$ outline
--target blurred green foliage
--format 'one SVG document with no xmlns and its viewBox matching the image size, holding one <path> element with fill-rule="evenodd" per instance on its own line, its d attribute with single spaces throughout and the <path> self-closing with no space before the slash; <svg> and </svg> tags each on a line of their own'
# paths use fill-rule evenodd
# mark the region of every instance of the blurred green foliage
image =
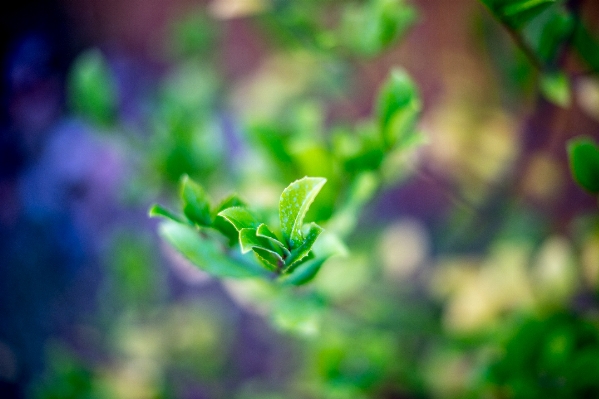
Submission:
<svg viewBox="0 0 599 399">
<path fill-rule="evenodd" d="M 159 297 L 158 251 L 135 233 L 117 236 L 108 260 L 116 288 L 106 294 L 130 304 L 116 314 L 107 309 L 106 358 L 84 361 L 66 352 L 49 354 L 48 373 L 35 387 L 35 397 L 94 397 L 149 398 L 202 396 L 220 398 L 478 398 L 599 397 L 599 337 L 596 310 L 599 287 L 599 224 L 594 217 L 580 216 L 573 233 L 552 230 L 553 220 L 541 210 L 502 196 L 506 188 L 498 184 L 507 172 L 523 176 L 518 189 L 550 193 L 566 172 L 542 156 L 513 171 L 517 123 L 502 110 L 454 98 L 428 115 L 426 129 L 442 131 L 444 136 L 429 137 L 421 132 L 423 102 L 416 84 L 401 67 L 393 67 L 379 87 L 368 116 L 338 117 L 331 106 L 352 96 L 352 83 L 361 78 L 357 64 L 372 61 L 397 44 L 419 18 L 414 6 L 399 0 L 331 1 L 246 0 L 212 12 L 223 21 L 193 12 L 173 25 L 167 53 L 172 63 L 155 91 L 144 140 L 120 137 L 138 158 L 131 189 L 139 204 L 161 199 L 149 212 L 162 218 L 158 228 L 167 261 L 201 281 L 215 276 L 228 304 L 204 297 L 197 304 L 181 303 L 147 306 Z M 490 61 L 507 76 L 492 88 L 515 95 L 511 110 L 522 107 L 528 82 L 537 78 L 538 93 L 564 109 L 574 104 L 577 78 L 563 60 L 570 47 L 593 73 L 597 73 L 597 41 L 573 3 L 559 0 L 481 0 L 506 30 L 520 53 L 505 45 L 487 25 L 483 34 L 493 49 Z M 402 183 L 414 172 L 410 159 L 426 141 L 432 160 L 437 146 L 445 147 L 438 169 L 458 169 L 455 180 L 469 190 L 475 201 L 487 202 L 490 228 L 467 208 L 451 209 L 446 226 L 431 232 L 419 221 L 384 220 L 367 225 L 359 223 L 365 210 L 371 214 L 379 194 Z M 77 110 L 94 122 L 118 126 L 117 91 L 108 62 L 96 51 L 82 55 L 73 67 L 71 96 Z M 263 63 L 246 79 L 229 86 L 218 62 L 225 19 L 243 17 L 265 37 Z M 599 150 L 593 139 L 579 138 L 568 143 L 572 176 L 587 192 L 599 193 Z M 461 80 L 455 93 L 469 93 L 471 87 Z"/>
<path fill-rule="evenodd" d="M 108 64 L 99 50 L 93 49 L 81 54 L 74 65 L 68 83 L 69 95 L 73 108 L 78 112 L 87 117 L 93 122 L 104 125 L 108 125 L 116 121 L 118 105 L 118 99 L 117 84 Z"/>
</svg>

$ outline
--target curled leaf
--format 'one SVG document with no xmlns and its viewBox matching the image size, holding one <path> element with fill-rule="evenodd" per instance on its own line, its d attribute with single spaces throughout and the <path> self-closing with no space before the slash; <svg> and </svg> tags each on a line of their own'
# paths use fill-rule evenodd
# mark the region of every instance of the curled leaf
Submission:
<svg viewBox="0 0 599 399">
<path fill-rule="evenodd" d="M 256 234 L 258 237 L 262 237 L 269 240 L 272 245 L 276 248 L 280 248 L 287 257 L 290 253 L 288 249 L 285 246 L 279 239 L 265 224 L 261 224 L 256 230 Z"/>
<path fill-rule="evenodd" d="M 222 217 L 235 227 L 236 230 L 239 231 L 245 228 L 249 228 L 254 229 L 258 227 L 260 223 L 256 219 L 252 213 L 245 207 L 239 207 L 237 206 L 228 208 L 218 213 L 218 215 Z"/>
<path fill-rule="evenodd" d="M 158 204 L 153 204 L 147 214 L 151 217 L 162 217 L 177 222 L 185 224 L 188 222 L 178 215 L 175 214 L 171 211 Z"/>
</svg>

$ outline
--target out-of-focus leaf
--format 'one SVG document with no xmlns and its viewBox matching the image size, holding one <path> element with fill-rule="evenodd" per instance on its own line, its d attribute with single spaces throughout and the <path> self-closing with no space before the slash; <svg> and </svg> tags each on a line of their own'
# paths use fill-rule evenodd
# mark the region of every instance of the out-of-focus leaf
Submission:
<svg viewBox="0 0 599 399">
<path fill-rule="evenodd" d="M 279 203 L 279 216 L 283 235 L 288 244 L 289 248 L 295 248 L 303 242 L 302 226 L 305 215 L 321 188 L 326 182 L 326 178 L 319 178 L 305 177 L 292 183 L 285 189 L 281 195 Z"/>
<path fill-rule="evenodd" d="M 387 148 L 391 148 L 400 142 L 405 141 L 409 139 L 409 134 L 414 132 L 416 121 L 422 106 L 416 87 L 405 71 L 398 69 L 394 69 L 391 73 L 389 77 L 378 94 L 376 112 L 384 143 Z"/>
<path fill-rule="evenodd" d="M 212 223 L 212 217 L 210 209 L 210 200 L 202 187 L 197 183 L 192 180 L 186 175 L 184 175 L 181 182 L 180 194 L 183 204 L 183 212 L 188 219 L 199 226 L 210 226 Z"/>
<path fill-rule="evenodd" d="M 487 6 L 496 17 L 506 24 L 514 28 L 521 28 L 547 8 L 556 2 L 556 0 L 479 0 Z"/>
<path fill-rule="evenodd" d="M 236 230 L 239 231 L 245 228 L 257 228 L 260 224 L 251 212 L 247 208 L 243 207 L 236 206 L 225 209 L 217 214 L 222 217 L 235 227 Z"/>
<path fill-rule="evenodd" d="M 352 134 L 343 133 L 339 134 L 335 137 L 335 150 L 343 160 L 344 169 L 349 173 L 353 175 L 366 171 L 378 170 L 385 156 L 384 150 L 384 146 L 381 135 L 375 126 L 368 125 L 359 127 L 357 136 Z"/>
<path fill-rule="evenodd" d="M 320 330 L 322 321 L 323 303 L 317 296 L 306 296 L 288 295 L 279 297 L 273 304 L 271 316 L 273 324 L 280 330 L 293 333 L 297 335 L 315 336 Z M 327 396 L 330 398 L 350 398 L 350 396 Z"/>
<path fill-rule="evenodd" d="M 531 11 L 536 9 L 542 6 L 547 6 L 551 4 L 556 2 L 556 0 L 520 0 L 516 1 L 510 0 L 512 1 L 504 1 L 503 12 L 504 15 L 509 16 Z M 537 12 L 541 12 L 538 9 Z"/>
<path fill-rule="evenodd" d="M 340 237 L 345 237 L 353 230 L 357 222 L 357 216 L 365 204 L 372 199 L 381 183 L 380 178 L 377 173 L 371 172 L 364 172 L 356 176 L 349 189 L 347 197 L 342 207 L 338 209 L 334 216 L 327 225 L 327 231 L 333 232 Z"/>
<path fill-rule="evenodd" d="M 571 34 L 575 23 L 575 18 L 562 7 L 553 6 L 546 11 L 530 25 L 532 29 L 538 23 L 538 31 L 539 39 L 531 41 L 534 43 L 538 42 L 536 49 L 538 56 L 548 65 L 555 65 L 559 56 L 562 52 L 566 40 L 570 39 Z"/>
<path fill-rule="evenodd" d="M 174 213 L 158 204 L 154 204 L 149 210 L 148 215 L 151 217 L 161 217 L 185 224 L 188 223 L 185 219 L 175 214 Z"/>
<path fill-rule="evenodd" d="M 582 137 L 573 139 L 568 142 L 568 149 L 569 161 L 572 174 L 577 183 L 586 190 L 594 194 L 599 194 L 599 148 L 593 140 L 585 137 Z"/>
<path fill-rule="evenodd" d="M 583 25 L 579 25 L 574 36 L 574 46 L 581 59 L 595 72 L 599 72 L 599 39 L 593 36 L 591 32 Z"/>
<path fill-rule="evenodd" d="M 160 225 L 159 230 L 160 235 L 178 251 L 195 265 L 212 275 L 220 277 L 245 278 L 264 276 L 264 272 L 256 266 L 248 263 L 243 263 L 235 261 L 222 252 L 218 245 L 217 241 L 202 238 L 194 228 L 170 221 L 165 221 Z"/>
<path fill-rule="evenodd" d="M 104 124 L 108 124 L 113 123 L 116 116 L 118 103 L 117 86 L 115 79 L 105 59 L 99 50 L 95 49 L 83 53 L 78 57 L 74 64 L 70 73 L 68 86 L 69 92 L 69 99 L 75 110 L 97 123 Z"/>
<path fill-rule="evenodd" d="M 206 55 L 213 47 L 218 35 L 218 25 L 211 19 L 201 12 L 191 12 L 175 22 L 171 28 L 170 41 L 168 50 L 178 56 Z"/>
<path fill-rule="evenodd" d="M 417 16 L 415 9 L 401 0 L 370 0 L 361 5 L 353 4 L 346 7 L 342 22 L 340 34 L 342 40 L 346 46 L 357 53 L 368 56 L 375 55 L 394 43 L 400 38 L 415 21 Z M 356 29 L 357 25 L 361 29 Z"/>
<path fill-rule="evenodd" d="M 216 208 L 216 213 L 218 213 L 222 211 L 223 210 L 233 207 L 244 207 L 248 205 L 236 194 L 231 194 L 220 202 L 218 206 Z"/>
<path fill-rule="evenodd" d="M 304 240 L 298 247 L 292 250 L 290 255 L 286 258 L 285 262 L 287 267 L 286 271 L 291 271 L 298 265 L 301 260 L 307 256 L 310 252 L 319 235 L 322 233 L 323 229 L 315 223 L 310 223 L 307 227 L 308 231 Z"/>
<path fill-rule="evenodd" d="M 545 98 L 555 104 L 564 108 L 569 106 L 571 102 L 571 94 L 570 85 L 567 77 L 564 73 L 558 72 L 545 74 L 541 78 L 541 90 Z"/>
<path fill-rule="evenodd" d="M 298 285 L 302 285 L 312 280 L 316 275 L 327 258 L 315 258 L 305 262 L 301 264 L 290 273 L 285 275 L 278 280 L 283 284 Z"/>
</svg>

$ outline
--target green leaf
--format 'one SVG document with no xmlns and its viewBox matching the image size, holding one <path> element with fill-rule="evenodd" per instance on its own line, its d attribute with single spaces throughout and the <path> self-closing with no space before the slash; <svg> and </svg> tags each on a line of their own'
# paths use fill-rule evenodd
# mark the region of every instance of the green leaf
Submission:
<svg viewBox="0 0 599 399">
<path fill-rule="evenodd" d="M 245 228 L 257 228 L 260 224 L 253 215 L 247 208 L 243 207 L 236 206 L 225 209 L 217 214 L 222 217 L 235 227 L 236 230 L 239 231 Z"/>
<path fill-rule="evenodd" d="M 174 213 L 158 204 L 154 204 L 149 210 L 148 215 L 151 217 L 161 217 L 175 221 L 181 223 L 186 224 L 187 222 L 185 219 L 175 214 Z"/>
<path fill-rule="evenodd" d="M 285 272 L 292 271 L 294 267 L 298 265 L 301 260 L 307 256 L 310 252 L 319 235 L 322 233 L 323 229 L 315 223 L 310 223 L 307 227 L 308 232 L 305 239 L 298 247 L 292 250 L 290 255 L 285 259 L 286 267 Z"/>
<path fill-rule="evenodd" d="M 594 194 L 599 194 L 599 148 L 593 140 L 585 137 L 580 137 L 568 141 L 568 151 L 570 167 L 573 176 L 577 183 L 586 190 Z"/>
<path fill-rule="evenodd" d="M 304 177 L 290 184 L 283 192 L 280 198 L 279 205 L 279 215 L 281 226 L 281 230 L 289 248 L 293 249 L 303 241 L 302 226 L 305 215 L 320 190 L 326 182 L 325 178 Z"/>
<path fill-rule="evenodd" d="M 315 258 L 303 263 L 296 268 L 290 273 L 283 276 L 278 281 L 283 284 L 295 285 L 298 286 L 307 283 L 313 279 L 320 269 L 323 264 L 328 258 Z"/>
<path fill-rule="evenodd" d="M 116 81 L 110 70 L 108 64 L 99 50 L 94 49 L 82 53 L 76 60 L 70 73 L 68 84 L 69 96 L 69 100 L 75 110 L 97 123 L 104 124 L 108 124 L 113 123 L 117 112 L 117 86 Z"/>
<path fill-rule="evenodd" d="M 599 72 L 599 40 L 586 26 L 579 24 L 574 37 L 574 46 L 579 56 L 595 73 Z"/>
<path fill-rule="evenodd" d="M 232 194 L 224 199 L 216 208 L 213 212 L 213 228 L 219 231 L 228 238 L 230 247 L 234 246 L 237 242 L 238 244 L 239 236 L 237 229 L 225 218 L 219 215 L 220 212 L 231 207 L 245 207 L 246 205 L 244 201 L 239 198 L 236 194 Z"/>
<path fill-rule="evenodd" d="M 376 113 L 384 142 L 387 148 L 393 147 L 400 141 L 404 141 L 406 136 L 410 133 L 414 131 L 417 119 L 421 111 L 422 105 L 415 85 L 405 71 L 398 69 L 394 69 L 378 94 Z"/>
<path fill-rule="evenodd" d="M 513 28 L 521 28 L 545 10 L 556 2 L 556 0 L 479 0 L 488 7 L 495 16 L 503 22 Z"/>
<path fill-rule="evenodd" d="M 192 222 L 200 226 L 211 226 L 212 222 L 212 216 L 210 210 L 210 200 L 202 187 L 191 179 L 186 175 L 184 175 L 181 182 L 180 194 L 183 204 L 183 211 L 186 217 Z"/>
<path fill-rule="evenodd" d="M 367 56 L 374 56 L 397 41 L 411 26 L 417 18 L 416 10 L 401 0 L 371 0 L 361 4 L 351 3 L 346 6 L 342 17 L 341 28 L 338 34 L 341 41 L 349 48 L 359 54 Z M 357 25 L 361 29 L 356 29 Z"/>
<path fill-rule="evenodd" d="M 290 253 L 283 243 L 277 237 L 265 224 L 261 224 L 256 231 L 256 235 L 264 238 L 269 240 L 273 246 L 281 249 L 287 257 Z"/>
<path fill-rule="evenodd" d="M 280 247 L 275 247 L 269 239 L 261 236 L 257 236 L 256 229 L 250 228 L 244 228 L 239 231 L 239 239 L 242 253 L 246 253 L 256 247 L 261 248 L 269 252 L 271 252 L 277 256 L 281 257 L 282 251 Z"/>
<path fill-rule="evenodd" d="M 255 247 L 252 249 L 256 257 L 260 262 L 263 265 L 270 271 L 279 272 L 281 268 L 284 263 L 281 257 L 277 254 L 263 248 L 259 247 Z"/>
<path fill-rule="evenodd" d="M 571 102 L 571 95 L 570 84 L 566 75 L 561 72 L 556 72 L 542 75 L 540 87 L 545 98 L 551 102 L 561 107 L 568 107 Z"/>
<path fill-rule="evenodd" d="M 209 239 L 202 238 L 194 228 L 182 224 L 169 221 L 165 221 L 159 225 L 159 234 L 179 252 L 195 265 L 212 275 L 221 277 L 244 278 L 264 276 L 264 271 L 259 268 L 255 265 L 234 261 L 221 251 L 217 243 Z"/>
<path fill-rule="evenodd" d="M 518 1 L 504 2 L 509 3 L 504 6 L 502 11 L 504 16 L 511 16 L 522 13 L 527 12 L 533 11 L 533 10 L 538 12 L 543 11 L 538 7 L 545 7 L 552 4 L 556 2 L 556 0 L 522 0 Z"/>
<path fill-rule="evenodd" d="M 231 194 L 220 202 L 218 206 L 216 207 L 215 214 L 217 214 L 223 210 L 233 207 L 245 207 L 248 205 L 236 194 Z"/>
</svg>

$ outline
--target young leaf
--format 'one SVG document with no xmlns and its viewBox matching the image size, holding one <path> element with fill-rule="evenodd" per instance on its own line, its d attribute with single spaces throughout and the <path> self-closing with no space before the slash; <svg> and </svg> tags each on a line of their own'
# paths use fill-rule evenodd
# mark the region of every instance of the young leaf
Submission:
<svg viewBox="0 0 599 399">
<path fill-rule="evenodd" d="M 294 269 L 294 267 L 298 265 L 301 260 L 309 254 L 316 240 L 323 230 L 321 227 L 314 223 L 310 223 L 307 227 L 308 232 L 304 241 L 296 248 L 292 250 L 290 255 L 285 259 L 285 262 L 287 267 L 285 271 L 290 271 Z"/>
<path fill-rule="evenodd" d="M 260 223 L 256 219 L 252 213 L 245 207 L 239 207 L 237 206 L 228 208 L 218 213 L 218 215 L 222 217 L 235 227 L 236 230 L 239 231 L 245 228 L 250 228 L 254 229 L 258 227 Z"/>
<path fill-rule="evenodd" d="M 175 214 L 174 213 L 158 204 L 154 204 L 149 210 L 148 215 L 151 217 L 162 217 L 180 223 L 187 224 L 188 222 L 181 217 Z"/>
<path fill-rule="evenodd" d="M 305 177 L 290 184 L 283 192 L 280 198 L 279 205 L 279 215 L 281 226 L 281 230 L 289 248 L 294 248 L 300 245 L 304 239 L 301 230 L 305 215 L 314 199 L 322 187 L 326 182 L 326 178 L 319 178 Z"/>
<path fill-rule="evenodd" d="M 116 81 L 110 70 L 109 66 L 99 50 L 94 49 L 86 52 L 80 55 L 75 62 L 69 77 L 68 87 L 69 91 L 69 100 L 76 110 L 97 123 L 108 124 L 114 121 L 117 111 L 117 88 Z"/>
<path fill-rule="evenodd" d="M 541 91 L 546 99 L 559 106 L 564 108 L 569 106 L 571 102 L 571 98 L 570 85 L 567 76 L 561 72 L 551 73 L 543 75 L 541 79 Z"/>
<path fill-rule="evenodd" d="M 287 256 L 291 253 L 288 250 L 285 246 L 278 238 L 265 224 L 261 224 L 256 230 L 256 235 L 263 238 L 268 239 L 275 248 L 280 248 L 283 254 Z"/>
<path fill-rule="evenodd" d="M 192 222 L 200 226 L 210 226 L 212 223 L 212 216 L 210 210 L 210 202 L 207 195 L 202 187 L 191 179 L 186 175 L 184 175 L 181 181 L 180 195 L 183 203 L 183 211 L 186 217 Z"/>
<path fill-rule="evenodd" d="M 545 7 L 551 4 L 556 2 L 556 0 L 522 0 L 518 1 L 512 1 L 507 4 L 503 7 L 503 15 L 510 16 L 525 12 L 531 11 L 539 7 Z M 503 3 L 508 3 L 507 1 Z M 538 10 L 539 12 L 542 10 Z"/>
<path fill-rule="evenodd" d="M 312 280 L 318 272 L 323 264 L 328 258 L 315 258 L 301 264 L 294 270 L 289 274 L 285 275 L 279 279 L 279 283 L 285 284 L 296 285 L 296 286 L 304 284 Z"/>
<path fill-rule="evenodd" d="M 233 207 L 245 207 L 248 205 L 236 194 L 231 194 L 220 202 L 218 206 L 216 208 L 215 213 L 217 214 L 223 210 Z"/>
<path fill-rule="evenodd" d="M 228 220 L 218 214 L 225 209 L 233 207 L 244 207 L 246 206 L 245 202 L 240 199 L 236 194 L 233 194 L 223 200 L 216 208 L 213 213 L 214 220 L 212 227 L 221 232 L 225 236 L 229 239 L 229 246 L 233 246 L 237 243 L 239 239 L 239 235 L 237 230 Z"/>
<path fill-rule="evenodd" d="M 599 148 L 595 142 L 588 138 L 580 137 L 569 141 L 568 148 L 569 161 L 572 174 L 577 183 L 586 190 L 594 194 L 599 194 Z"/>
<path fill-rule="evenodd" d="M 276 254 L 262 248 L 258 247 L 254 247 L 253 250 L 255 256 L 258 260 L 267 270 L 271 271 L 276 272 L 280 271 L 281 266 L 283 263 L 282 259 Z"/>
<path fill-rule="evenodd" d="M 265 276 L 264 271 L 257 267 L 252 265 L 234 261 L 231 259 L 219 249 L 216 242 L 208 239 L 203 239 L 194 228 L 170 221 L 166 221 L 160 224 L 159 231 L 160 235 L 168 242 L 179 252 L 194 264 L 212 275 L 221 277 L 244 278 L 260 276 Z"/>
<path fill-rule="evenodd" d="M 244 228 L 239 231 L 239 239 L 242 253 L 246 253 L 255 248 L 258 247 L 277 255 L 277 256 L 281 257 L 283 251 L 278 247 L 274 247 L 269 239 L 265 238 L 266 237 L 257 236 L 256 229 L 250 228 Z"/>
<path fill-rule="evenodd" d="M 556 2 L 556 0 L 479 0 L 487 6 L 496 17 L 509 26 L 517 29 L 521 28 L 550 6 Z"/>
<path fill-rule="evenodd" d="M 378 95 L 377 106 L 377 115 L 379 124 L 382 134 L 383 140 L 387 148 L 393 147 L 399 141 L 410 132 L 414 130 L 417 118 L 421 110 L 422 105 L 415 86 L 413 82 L 404 70 L 394 69 Z"/>
</svg>

